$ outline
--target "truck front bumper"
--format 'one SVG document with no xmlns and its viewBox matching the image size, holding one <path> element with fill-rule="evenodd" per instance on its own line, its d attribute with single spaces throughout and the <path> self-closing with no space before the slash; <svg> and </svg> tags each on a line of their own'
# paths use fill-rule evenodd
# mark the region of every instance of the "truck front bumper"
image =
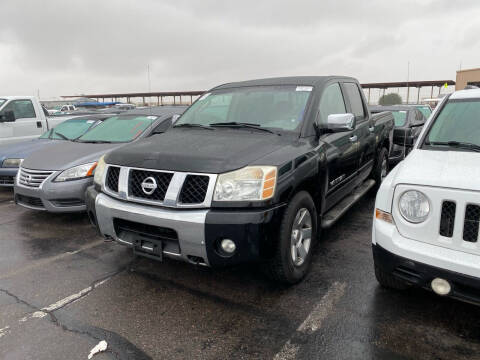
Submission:
<svg viewBox="0 0 480 360">
<path fill-rule="evenodd" d="M 0 187 L 13 187 L 15 182 L 15 178 L 17 174 L 18 170 L 18 168 L 0 168 Z"/>
<path fill-rule="evenodd" d="M 480 305 L 480 256 L 446 248 L 406 238 L 399 233 L 395 225 L 387 223 L 381 220 L 374 219 L 373 232 L 373 242 L 372 246 L 375 265 L 385 272 L 407 283 L 427 289 L 432 290 L 431 283 L 434 278 L 441 278 L 447 280 L 451 285 L 452 290 L 448 296 Z"/>
<path fill-rule="evenodd" d="M 207 266 L 218 267 L 257 261 L 268 257 L 273 253 L 281 217 L 285 205 L 264 209 L 232 210 L 196 209 L 174 209 L 151 206 L 118 200 L 99 192 L 93 187 L 89 187 L 86 194 L 86 200 L 88 215 L 102 236 L 111 238 L 123 245 L 133 248 L 136 254 L 158 260 L 167 257 Z M 230 239 L 235 243 L 236 249 L 230 256 L 221 250 L 220 242 L 225 239 Z"/>
</svg>

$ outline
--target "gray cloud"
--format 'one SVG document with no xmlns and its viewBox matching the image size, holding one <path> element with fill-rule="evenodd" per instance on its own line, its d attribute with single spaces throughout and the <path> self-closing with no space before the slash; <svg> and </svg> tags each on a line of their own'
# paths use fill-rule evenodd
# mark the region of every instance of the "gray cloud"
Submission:
<svg viewBox="0 0 480 360">
<path fill-rule="evenodd" d="M 459 62 L 476 68 L 480 50 L 470 44 L 473 29 L 464 19 L 480 16 L 480 5 L 477 1 L 405 0 L 394 2 L 380 0 L 362 1 L 354 0 L 332 1 L 306 0 L 302 1 L 246 0 L 239 2 L 207 0 L 180 0 L 169 2 L 148 0 L 140 1 L 125 0 L 83 1 L 50 0 L 46 1 L 3 0 L 0 27 L 0 77 L 3 93 L 34 93 L 39 88 L 43 96 L 56 96 L 68 93 L 147 91 L 146 66 L 150 64 L 153 91 L 204 89 L 224 82 L 259 77 L 334 73 L 356 76 L 363 82 L 405 80 L 407 60 L 411 62 L 411 78 L 425 79 L 454 78 Z"/>
</svg>

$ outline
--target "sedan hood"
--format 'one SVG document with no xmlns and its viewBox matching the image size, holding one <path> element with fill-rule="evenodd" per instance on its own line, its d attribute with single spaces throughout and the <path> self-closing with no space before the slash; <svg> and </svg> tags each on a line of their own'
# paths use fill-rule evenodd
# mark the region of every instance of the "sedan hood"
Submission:
<svg viewBox="0 0 480 360">
<path fill-rule="evenodd" d="M 4 159 L 11 158 L 26 158 L 32 153 L 42 148 L 52 144 L 57 141 L 46 139 L 34 139 L 12 144 L 7 144 L 0 147 L 0 164 Z"/>
<path fill-rule="evenodd" d="M 37 151 L 25 159 L 22 166 L 29 169 L 38 170 L 64 170 L 79 165 L 97 161 L 104 154 L 114 149 L 124 145 L 125 144 L 98 144 L 63 141 L 44 148 Z"/>
<path fill-rule="evenodd" d="M 400 163 L 395 179 L 395 184 L 411 184 L 460 189 L 480 191 L 480 153 L 476 152 L 456 151 L 439 151 L 414 149 L 404 161 Z"/>
<path fill-rule="evenodd" d="M 222 173 L 241 168 L 287 145 L 291 144 L 292 140 L 290 136 L 265 133 L 255 130 L 251 131 L 242 129 L 218 129 L 214 130 L 198 129 L 171 129 L 166 133 L 141 140 L 135 144 L 131 144 L 113 152 L 106 159 L 107 163 L 126 166 L 176 171 L 207 173 Z"/>
</svg>

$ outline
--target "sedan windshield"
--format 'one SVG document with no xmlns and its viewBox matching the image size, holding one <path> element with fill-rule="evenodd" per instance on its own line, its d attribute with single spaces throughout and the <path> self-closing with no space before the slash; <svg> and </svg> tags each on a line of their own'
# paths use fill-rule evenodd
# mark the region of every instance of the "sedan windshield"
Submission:
<svg viewBox="0 0 480 360">
<path fill-rule="evenodd" d="M 142 134 L 157 118 L 157 116 L 139 116 L 133 115 L 127 116 L 119 116 L 111 117 L 82 136 L 77 140 L 80 142 L 119 142 L 131 142 Z"/>
<path fill-rule="evenodd" d="M 281 130 L 294 131 L 299 129 L 302 122 L 309 97 L 313 88 L 309 86 L 256 86 L 212 91 L 205 94 L 188 109 L 176 123 L 174 127 L 191 125 L 195 127 L 202 126 L 228 127 L 259 128 L 268 128 Z"/>
<path fill-rule="evenodd" d="M 470 99 L 468 100 L 449 100 L 437 117 L 429 130 L 424 143 L 427 146 L 435 146 L 453 148 L 459 148 L 463 150 L 473 149 L 480 146 L 480 99 Z"/>
<path fill-rule="evenodd" d="M 89 118 L 88 119 L 82 118 L 74 118 L 61 123 L 54 128 L 50 130 L 43 134 L 40 138 L 45 139 L 66 140 L 64 139 L 72 140 L 77 138 L 82 135 L 90 129 L 98 120 Z"/>
</svg>

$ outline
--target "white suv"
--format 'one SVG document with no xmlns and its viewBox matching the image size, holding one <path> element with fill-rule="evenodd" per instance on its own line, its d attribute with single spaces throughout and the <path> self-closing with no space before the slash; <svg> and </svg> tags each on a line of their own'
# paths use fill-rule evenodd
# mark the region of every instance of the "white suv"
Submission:
<svg viewBox="0 0 480 360">
<path fill-rule="evenodd" d="M 377 194 L 372 237 L 376 278 L 381 285 L 400 290 L 412 285 L 432 290 L 438 294 L 480 304 L 480 251 L 479 232 L 480 210 L 480 89 L 456 91 L 439 105 L 426 124 L 412 152 L 386 177 Z"/>
</svg>

